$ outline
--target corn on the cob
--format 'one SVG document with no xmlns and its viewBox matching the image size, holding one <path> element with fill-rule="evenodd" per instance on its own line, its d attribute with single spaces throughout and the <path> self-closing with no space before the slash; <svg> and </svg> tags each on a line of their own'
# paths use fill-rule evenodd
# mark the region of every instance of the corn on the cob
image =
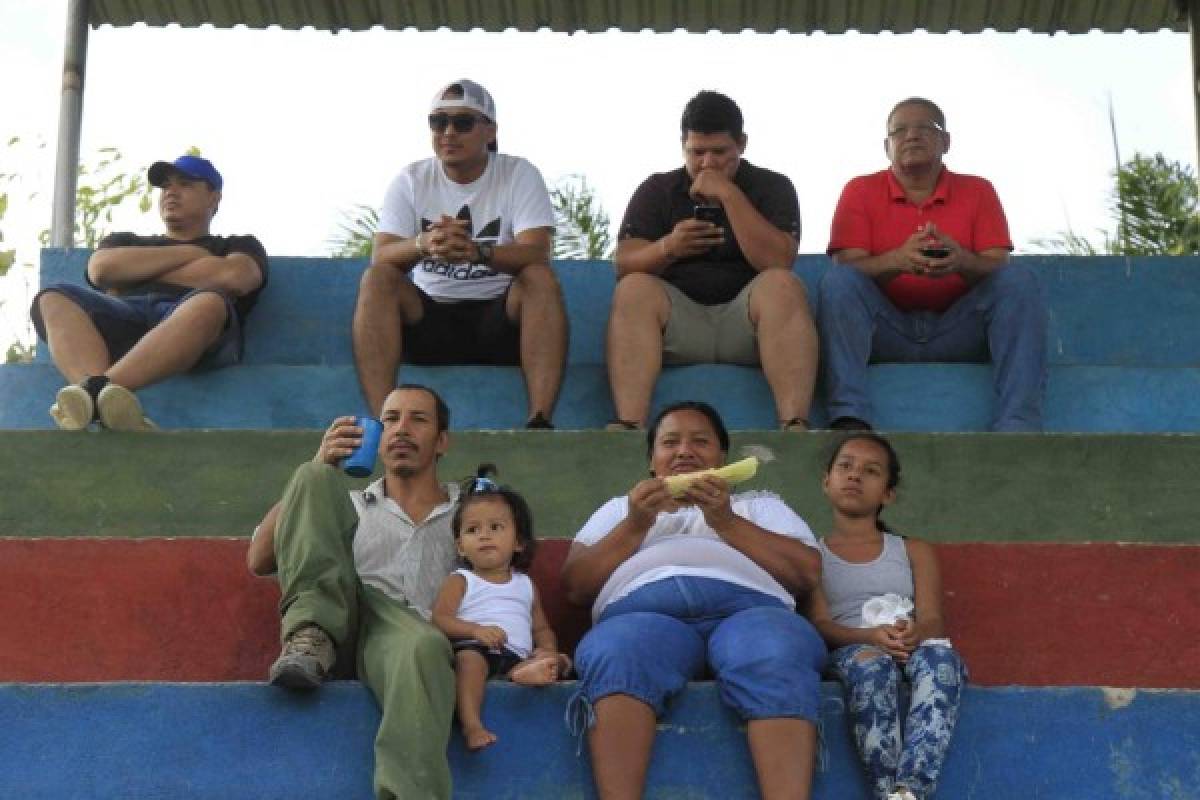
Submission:
<svg viewBox="0 0 1200 800">
<path fill-rule="evenodd" d="M 689 486 L 701 477 L 708 475 L 714 475 L 723 479 L 732 486 L 750 479 L 755 475 L 759 464 L 759 458 L 752 456 L 719 468 L 715 468 L 666 477 L 664 481 L 672 496 L 679 497 L 686 493 Z"/>
</svg>

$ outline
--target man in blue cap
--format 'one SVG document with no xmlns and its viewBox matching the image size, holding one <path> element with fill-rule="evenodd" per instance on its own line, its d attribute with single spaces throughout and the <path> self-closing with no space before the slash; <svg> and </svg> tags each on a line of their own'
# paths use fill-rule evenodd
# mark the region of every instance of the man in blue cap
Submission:
<svg viewBox="0 0 1200 800">
<path fill-rule="evenodd" d="M 60 429 L 83 430 L 95 423 L 112 430 L 149 430 L 155 427 L 145 416 L 133 391 L 193 368 L 210 369 L 236 363 L 242 358 L 242 325 L 267 281 L 267 255 L 254 236 L 213 236 L 209 227 L 219 205 L 224 180 L 209 160 L 187 154 L 172 162 L 158 161 L 148 169 L 148 183 L 161 189 L 158 206 L 167 233 L 148 237 L 122 231 L 104 237 L 89 260 L 85 276 L 89 286 L 60 283 L 43 288 L 35 297 L 30 312 L 39 337 L 48 344 L 53 362 L 69 383 L 59 391 L 49 413 Z"/>
</svg>

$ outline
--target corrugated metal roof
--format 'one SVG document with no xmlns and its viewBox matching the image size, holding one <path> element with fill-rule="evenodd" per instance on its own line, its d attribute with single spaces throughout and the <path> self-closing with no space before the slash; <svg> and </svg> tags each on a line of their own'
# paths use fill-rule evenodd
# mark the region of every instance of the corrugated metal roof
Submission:
<svg viewBox="0 0 1200 800">
<path fill-rule="evenodd" d="M 908 33 L 918 29 L 939 33 L 953 31 L 973 33 L 985 30 L 1052 32 L 1187 30 L 1185 0 L 497 0 L 91 0 L 90 24 L 126 26 L 141 22 L 156 26 L 174 23 L 189 27 L 210 24 L 221 28 L 243 25 L 256 29 L 276 25 L 289 29 L 364 30 L 372 27 L 501 31 L 509 29 L 604 32 L 608 29 L 706 32 L 774 31 L 843 33 L 847 31 Z"/>
</svg>

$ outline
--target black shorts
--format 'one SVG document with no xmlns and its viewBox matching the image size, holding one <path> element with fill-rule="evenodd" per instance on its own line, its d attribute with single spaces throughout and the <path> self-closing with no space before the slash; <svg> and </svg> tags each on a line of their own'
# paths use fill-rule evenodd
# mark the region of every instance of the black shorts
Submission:
<svg viewBox="0 0 1200 800">
<path fill-rule="evenodd" d="M 524 659 L 509 649 L 504 648 L 500 651 L 491 650 L 476 639 L 455 641 L 452 646 L 454 651 L 470 650 L 480 653 L 488 664 L 488 678 L 507 676 L 512 669 Z"/>
<path fill-rule="evenodd" d="M 403 357 L 405 363 L 423 366 L 462 365 L 482 365 L 515 366 L 520 364 L 520 327 L 508 319 L 505 308 L 508 292 L 486 300 L 468 300 L 451 303 L 437 302 L 417 287 L 423 305 L 423 318 L 418 324 L 404 326 Z"/>
</svg>

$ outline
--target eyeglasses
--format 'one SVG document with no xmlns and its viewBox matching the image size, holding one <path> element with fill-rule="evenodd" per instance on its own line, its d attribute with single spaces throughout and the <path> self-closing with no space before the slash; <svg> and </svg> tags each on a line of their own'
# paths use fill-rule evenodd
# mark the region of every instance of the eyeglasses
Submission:
<svg viewBox="0 0 1200 800">
<path fill-rule="evenodd" d="M 906 137 L 910 132 L 920 136 L 930 136 L 936 134 L 945 134 L 944 129 L 937 123 L 933 121 L 929 121 L 906 125 L 898 126 L 888 131 L 889 138 L 898 139 Z"/>
<path fill-rule="evenodd" d="M 441 133 L 445 131 L 448 125 L 453 127 L 454 131 L 458 133 L 467 133 L 473 130 L 477 122 L 484 121 L 484 118 L 469 113 L 449 114 L 442 112 L 429 114 L 428 121 L 431 131 L 435 133 Z"/>
</svg>

